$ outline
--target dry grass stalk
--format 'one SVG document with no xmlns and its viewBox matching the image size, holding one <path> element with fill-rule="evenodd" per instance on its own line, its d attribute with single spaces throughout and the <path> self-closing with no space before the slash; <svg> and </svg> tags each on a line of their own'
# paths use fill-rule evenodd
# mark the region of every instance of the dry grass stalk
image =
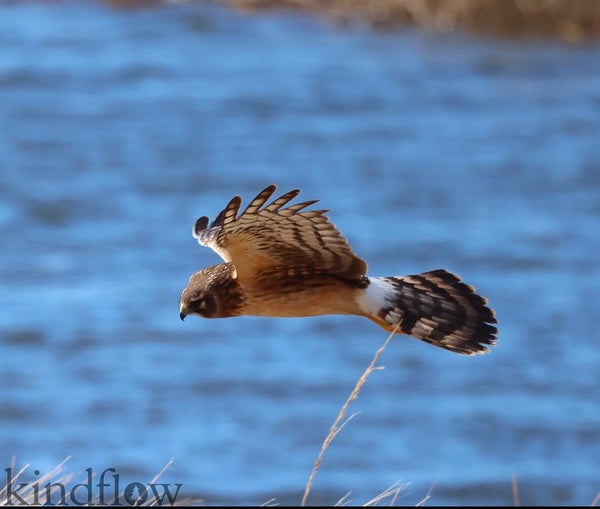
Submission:
<svg viewBox="0 0 600 509">
<path fill-rule="evenodd" d="M 364 504 L 364 506 L 374 506 L 385 500 L 389 499 L 389 505 L 394 506 L 401 491 L 403 491 L 409 484 L 405 484 L 395 483 L 380 494 L 375 497 Z"/>
<path fill-rule="evenodd" d="M 426 495 L 420 502 L 416 504 L 417 507 L 424 506 L 427 501 L 431 498 L 431 492 L 432 494 L 434 488 L 437 481 L 437 478 L 432 484 L 428 491 Z"/>
<path fill-rule="evenodd" d="M 37 481 L 37 486 L 53 481 L 56 481 L 56 477 L 62 472 L 64 464 L 72 457 L 70 455 L 50 471 L 41 476 Z M 22 499 L 29 505 L 39 505 L 39 494 L 34 487 L 33 483 L 26 486 L 19 494 Z M 0 490 L 0 505 L 9 505 L 7 496 L 8 490 L 8 484 Z M 13 482 L 17 481 L 29 467 L 31 465 L 25 464 L 12 479 Z M 74 474 L 69 474 L 61 479 L 62 482 L 66 484 L 74 478 Z M 59 486 L 50 486 L 50 495 L 54 494 L 59 490 Z M 10 468 L 14 470 L 15 462 L 15 458 L 13 457 Z"/>
<path fill-rule="evenodd" d="M 342 407 L 339 413 L 323 443 L 322 447 L 314 465 L 303 496 L 301 505 L 305 507 L 308 496 L 311 490 L 315 475 L 321 463 L 325 451 L 339 432 L 356 414 L 351 415 L 344 423 L 340 424 L 346 413 L 348 407 L 357 397 L 362 387 L 371 373 L 376 369 L 383 369 L 375 367 L 375 364 L 397 330 L 398 326 L 396 327 L 387 338 L 383 345 L 376 352 L 371 362 L 358 381 L 352 392 Z"/>
</svg>

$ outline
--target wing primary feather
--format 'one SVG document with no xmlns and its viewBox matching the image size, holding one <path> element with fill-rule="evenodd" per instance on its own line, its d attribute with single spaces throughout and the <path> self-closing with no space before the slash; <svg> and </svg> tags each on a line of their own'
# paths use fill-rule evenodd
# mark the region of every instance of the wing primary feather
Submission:
<svg viewBox="0 0 600 509">
<path fill-rule="evenodd" d="M 309 219 L 322 218 L 326 223 L 329 219 L 323 215 L 331 211 L 330 209 L 322 209 L 320 210 L 313 210 L 302 212 L 301 215 L 306 218 Z"/>
<path fill-rule="evenodd" d="M 236 219 L 243 199 L 239 196 L 235 196 L 229 203 L 226 207 L 223 212 L 222 224 L 224 225 L 233 221 Z"/>
<path fill-rule="evenodd" d="M 227 209 L 225 209 L 220 212 L 210 225 L 210 228 L 223 225 L 222 224 L 223 220 L 226 210 Z"/>
<path fill-rule="evenodd" d="M 296 189 L 286 193 L 269 204 L 264 210 L 274 213 L 278 211 L 281 207 L 290 201 L 300 193 L 300 189 Z"/>
<path fill-rule="evenodd" d="M 223 222 L 223 217 L 225 214 L 225 210 L 224 208 L 214 220 L 211 224 L 210 222 L 210 228 L 212 228 L 216 226 L 221 226 L 221 225 Z"/>
<path fill-rule="evenodd" d="M 277 188 L 277 185 L 272 184 L 259 193 L 250 203 L 246 208 L 241 215 L 250 214 L 256 214 L 259 210 L 266 202 L 270 198 Z"/>
<path fill-rule="evenodd" d="M 318 202 L 320 200 L 311 200 L 292 205 L 291 205 L 282 210 L 289 211 L 295 213 L 305 208 Z"/>
</svg>

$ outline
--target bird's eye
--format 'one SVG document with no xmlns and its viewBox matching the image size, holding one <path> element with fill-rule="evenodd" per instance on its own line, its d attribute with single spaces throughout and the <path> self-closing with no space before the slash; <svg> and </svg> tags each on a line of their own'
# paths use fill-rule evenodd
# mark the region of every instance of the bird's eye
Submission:
<svg viewBox="0 0 600 509">
<path fill-rule="evenodd" d="M 190 301 L 191 303 L 196 309 L 201 310 L 205 310 L 207 306 L 205 297 L 199 292 L 194 292 L 190 297 Z"/>
</svg>

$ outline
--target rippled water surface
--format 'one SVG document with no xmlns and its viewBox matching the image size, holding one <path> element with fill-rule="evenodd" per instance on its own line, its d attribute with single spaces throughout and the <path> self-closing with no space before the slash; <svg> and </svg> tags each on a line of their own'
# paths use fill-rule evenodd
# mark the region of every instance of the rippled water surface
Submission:
<svg viewBox="0 0 600 509">
<path fill-rule="evenodd" d="M 113 468 L 129 480 L 147 482 L 173 457 L 162 482 L 183 484 L 181 495 L 206 503 L 261 504 L 274 497 L 281 503 L 299 503 L 313 464 L 333 419 L 387 334 L 364 318 L 328 316 L 302 319 L 248 318 L 179 321 L 177 299 L 191 272 L 220 261 L 216 254 L 195 244 L 190 227 L 200 215 L 216 215 L 235 193 L 247 200 L 273 181 L 283 192 L 299 186 L 305 199 L 319 199 L 374 276 L 406 274 L 444 267 L 459 274 L 488 298 L 500 321 L 500 342 L 490 354 L 469 359 L 403 336 L 395 337 L 378 362 L 387 369 L 373 373 L 349 412 L 360 412 L 333 441 L 317 474 L 309 503 L 334 504 L 350 491 L 353 503 L 365 503 L 396 482 L 409 484 L 396 502 L 414 506 L 432 489 L 430 504 L 514 504 L 511 478 L 516 477 L 521 504 L 591 504 L 600 489 L 600 336 L 598 332 L 600 259 L 600 46 L 573 47 L 533 40 L 508 41 L 407 31 L 375 33 L 357 27 L 341 29 L 292 12 L 249 16 L 202 3 L 121 11 L 89 2 L 0 3 L 0 319 L 0 447 L 3 470 L 12 461 L 46 471 L 70 455 L 67 472 Z"/>
</svg>

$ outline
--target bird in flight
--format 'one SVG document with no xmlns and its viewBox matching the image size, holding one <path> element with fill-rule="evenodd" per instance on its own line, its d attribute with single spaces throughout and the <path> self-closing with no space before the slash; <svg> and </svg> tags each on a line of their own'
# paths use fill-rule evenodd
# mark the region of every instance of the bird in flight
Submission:
<svg viewBox="0 0 600 509">
<path fill-rule="evenodd" d="M 497 321 L 485 298 L 478 295 L 473 287 L 462 282 L 460 277 L 443 269 L 412 275 L 385 277 L 367 277 L 367 263 L 354 253 L 346 240 L 325 215 L 329 210 L 304 210 L 319 200 L 313 200 L 289 205 L 301 190 L 293 190 L 266 204 L 278 187 L 271 184 L 257 195 L 240 214 L 241 198 L 236 195 L 210 225 L 208 216 L 201 217 L 194 223 L 193 234 L 200 244 L 212 248 L 226 262 L 205 268 L 192 275 L 180 298 L 180 319 L 192 313 L 207 318 L 221 318 L 245 315 L 279 317 L 302 317 L 331 314 L 364 316 L 388 331 L 409 335 L 436 346 L 464 355 L 471 355 L 490 351 L 486 345 L 494 345 Z"/>
</svg>

